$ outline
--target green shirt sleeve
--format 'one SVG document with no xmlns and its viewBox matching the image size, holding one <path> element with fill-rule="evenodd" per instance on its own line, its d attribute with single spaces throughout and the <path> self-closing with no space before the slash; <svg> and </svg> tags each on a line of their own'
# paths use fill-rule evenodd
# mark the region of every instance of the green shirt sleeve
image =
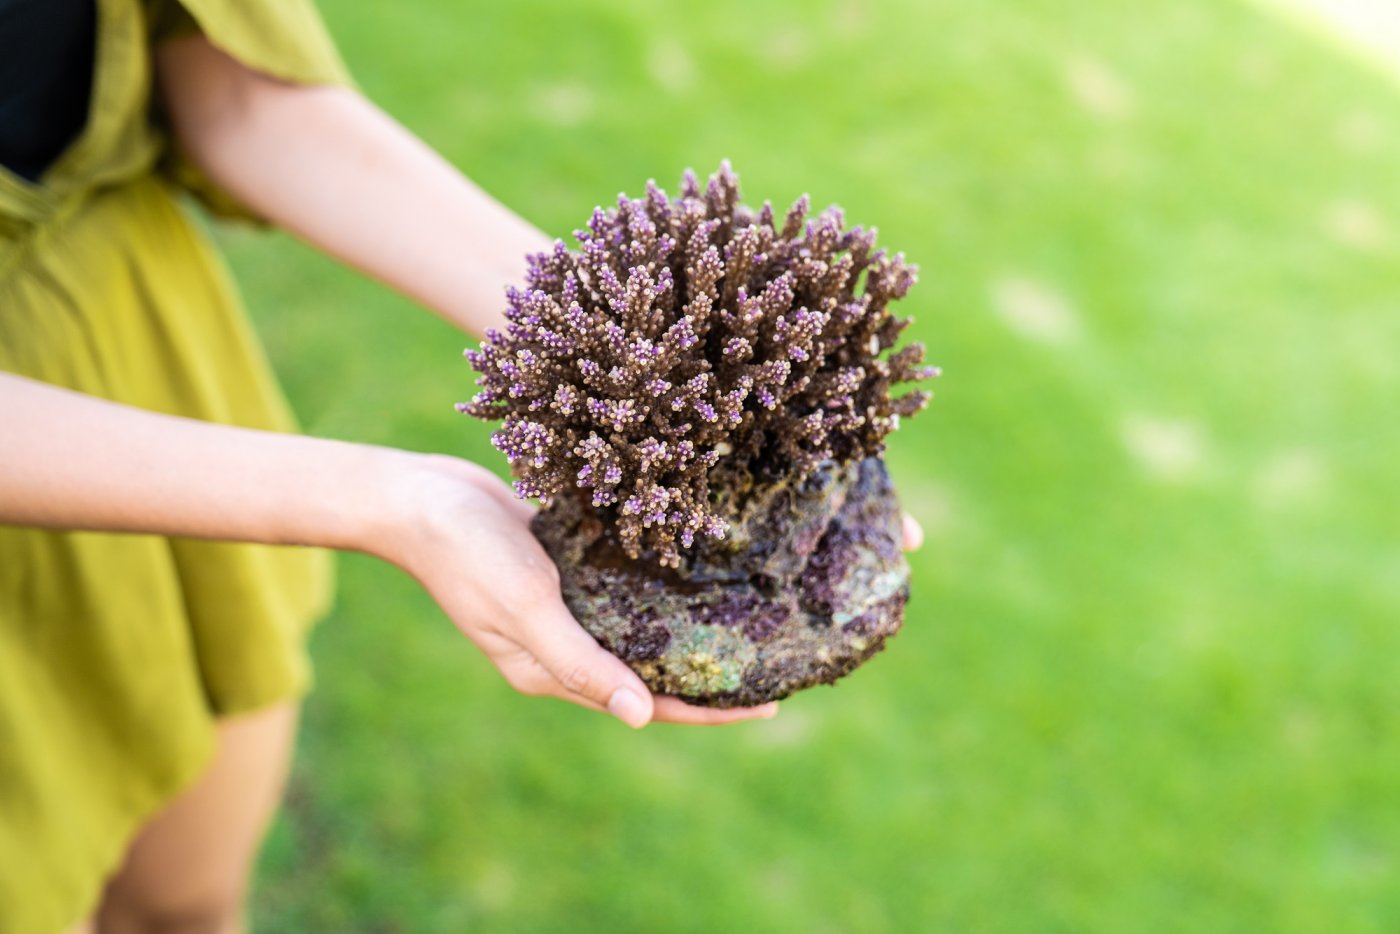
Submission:
<svg viewBox="0 0 1400 934">
<path fill-rule="evenodd" d="M 252 69 L 286 81 L 305 84 L 349 84 L 350 76 L 313 2 L 309 0 L 154 0 L 151 16 L 153 46 L 165 39 L 200 32 L 216 46 Z"/>
<path fill-rule="evenodd" d="M 186 35 L 203 34 L 210 43 L 252 69 L 283 81 L 311 85 L 350 85 L 354 83 L 312 0 L 153 0 L 149 9 L 151 45 Z M 217 215 L 258 222 L 262 220 L 207 178 L 177 147 L 172 146 L 160 169 L 177 184 L 189 190 Z"/>
</svg>

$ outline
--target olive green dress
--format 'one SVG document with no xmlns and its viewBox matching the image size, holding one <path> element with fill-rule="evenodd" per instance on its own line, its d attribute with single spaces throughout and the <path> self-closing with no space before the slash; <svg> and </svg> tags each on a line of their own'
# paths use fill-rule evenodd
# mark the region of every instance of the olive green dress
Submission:
<svg viewBox="0 0 1400 934">
<path fill-rule="evenodd" d="M 309 550 L 91 533 L 56 533 L 0 526 L 0 933 L 58 932 L 89 914 L 139 826 L 197 776 L 213 751 L 215 719 L 300 696 L 309 686 L 306 631 L 328 604 L 330 577 L 326 554 Z M 152 115 L 152 44 L 194 30 L 253 69 L 296 83 L 340 83 L 346 74 L 309 0 L 97 0 L 97 54 L 88 125 L 55 164 L 33 185 L 0 167 L 0 369 L 152 410 L 253 427 L 291 431 L 293 422 L 216 252 L 179 202 L 189 189 L 217 207 L 238 210 L 175 155 Z M 4 457 L 4 413 L 0 411 L 0 464 Z"/>
</svg>

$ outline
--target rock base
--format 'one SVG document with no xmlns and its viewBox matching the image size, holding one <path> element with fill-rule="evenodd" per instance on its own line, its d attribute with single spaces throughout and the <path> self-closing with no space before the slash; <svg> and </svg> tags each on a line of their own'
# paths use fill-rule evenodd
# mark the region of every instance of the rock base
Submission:
<svg viewBox="0 0 1400 934">
<path fill-rule="evenodd" d="M 901 626 L 908 595 L 909 568 L 901 550 L 902 516 L 883 461 L 873 458 L 845 465 L 828 463 L 795 482 L 760 486 L 748 493 L 726 539 L 696 548 L 679 569 L 663 569 L 652 561 L 627 559 L 590 507 L 571 499 L 558 499 L 533 519 L 533 530 L 560 569 L 563 599 L 578 620 L 602 645 L 634 669 L 653 692 L 681 697 L 689 703 L 717 707 L 749 706 L 779 699 L 811 685 L 834 682 L 874 655 Z"/>
</svg>

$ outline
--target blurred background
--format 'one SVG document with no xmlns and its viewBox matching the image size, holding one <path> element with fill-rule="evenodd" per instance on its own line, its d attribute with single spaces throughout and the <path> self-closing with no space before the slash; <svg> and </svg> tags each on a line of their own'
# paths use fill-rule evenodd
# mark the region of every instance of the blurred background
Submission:
<svg viewBox="0 0 1400 934">
<path fill-rule="evenodd" d="M 1400 423 L 1400 85 L 1317 31 L 1262 6 L 1219 0 L 962 3 L 951 0 L 711 0 L 705 4 L 325 0 L 322 8 L 363 89 L 497 196 L 553 235 L 567 237 L 599 203 L 733 159 L 748 201 L 837 203 L 923 267 L 920 284 L 901 307 L 945 373 L 932 406 L 891 439 L 889 459 L 905 504 L 925 525 L 905 632 L 844 684 L 795 696 L 775 721 L 712 731 L 659 727 L 638 734 L 583 710 L 515 695 L 405 575 L 365 558 L 343 558 L 340 607 L 315 638 L 318 672 L 288 802 L 261 865 L 254 927 L 263 931 L 1306 931 L 1395 930 L 1400 924 Z M 287 238 L 232 230 L 220 234 L 306 428 L 315 434 L 456 453 L 505 471 L 484 427 L 451 409 L 474 392 L 464 336 Z"/>
</svg>

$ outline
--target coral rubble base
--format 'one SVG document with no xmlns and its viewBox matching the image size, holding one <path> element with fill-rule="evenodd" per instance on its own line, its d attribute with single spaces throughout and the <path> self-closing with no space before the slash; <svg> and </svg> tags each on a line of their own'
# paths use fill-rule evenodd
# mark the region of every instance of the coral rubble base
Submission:
<svg viewBox="0 0 1400 934">
<path fill-rule="evenodd" d="M 899 628 L 908 594 L 909 569 L 901 551 L 902 518 L 883 461 L 872 458 L 840 467 L 829 461 L 796 482 L 769 484 L 751 500 L 724 549 L 705 550 L 675 571 L 627 559 L 606 538 L 602 524 L 572 498 L 537 515 L 534 530 L 561 570 L 563 596 L 571 611 L 604 647 L 630 664 L 652 690 L 714 707 L 747 706 L 781 698 L 807 686 L 832 682 L 875 654 Z"/>
<path fill-rule="evenodd" d="M 565 600 L 584 626 L 660 691 L 719 706 L 754 703 L 840 676 L 875 652 L 898 627 L 907 593 L 908 569 L 899 550 L 900 515 L 881 458 L 885 437 L 929 401 L 924 390 L 892 395 L 893 386 L 934 375 L 918 343 L 894 348 L 907 322 L 888 311 L 916 282 L 916 267 L 876 246 L 874 230 L 850 228 L 834 206 L 810 220 L 805 195 L 779 221 L 768 202 L 755 212 L 740 204 L 737 179 L 725 163 L 703 189 L 688 172 L 674 201 L 651 182 L 641 200 L 620 196 L 615 210 L 596 210 L 573 253 L 562 243 L 530 259 L 526 288 L 508 291 L 507 327 L 466 355 L 480 374 L 480 390 L 460 411 L 502 424 L 491 440 L 510 462 L 518 493 L 544 503 L 534 528 L 560 567 Z"/>
</svg>

